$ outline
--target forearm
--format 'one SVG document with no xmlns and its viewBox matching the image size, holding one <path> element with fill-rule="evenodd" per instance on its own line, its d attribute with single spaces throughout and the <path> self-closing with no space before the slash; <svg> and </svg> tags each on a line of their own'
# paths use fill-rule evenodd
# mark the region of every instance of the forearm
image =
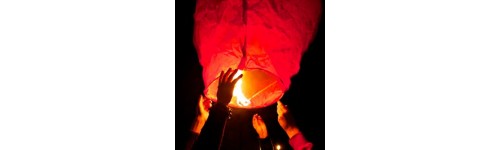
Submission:
<svg viewBox="0 0 500 150">
<path fill-rule="evenodd" d="M 205 127 L 202 128 L 201 133 L 199 139 L 200 143 L 199 148 L 206 149 L 218 149 L 219 144 L 222 136 L 223 136 L 224 124 L 229 114 L 229 112 L 228 107 L 216 104 L 211 108 L 210 114 L 205 124 Z"/>
<path fill-rule="evenodd" d="M 191 131 L 197 134 L 200 134 L 203 127 L 205 125 L 206 119 L 201 116 L 197 116 L 195 121 L 194 122 L 192 126 Z"/>
<path fill-rule="evenodd" d="M 298 128 L 296 127 L 290 127 L 286 129 L 284 129 L 286 133 L 290 139 L 298 133 L 300 132 Z"/>
<path fill-rule="evenodd" d="M 195 143 L 197 140 L 198 136 L 199 136 L 202 129 L 207 119 L 201 116 L 197 116 L 195 120 L 192 125 L 190 133 L 190 137 L 189 138 L 186 146 L 186 150 L 190 150 L 194 148 L 193 147 Z"/>
<path fill-rule="evenodd" d="M 186 150 L 192 150 L 195 143 L 199 135 L 199 133 L 191 132 L 191 133 L 186 146 Z"/>
</svg>

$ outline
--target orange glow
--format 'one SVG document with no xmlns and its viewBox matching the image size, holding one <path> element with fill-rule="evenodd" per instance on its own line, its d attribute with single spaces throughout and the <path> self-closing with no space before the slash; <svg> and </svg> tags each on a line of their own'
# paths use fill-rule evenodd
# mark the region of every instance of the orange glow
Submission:
<svg viewBox="0 0 500 150">
<path fill-rule="evenodd" d="M 236 97 L 237 104 L 241 106 L 247 106 L 251 103 L 250 100 L 245 97 L 243 93 L 242 86 L 243 81 L 241 78 L 240 80 L 236 82 L 233 92 L 233 96 Z M 243 74 L 243 72 L 242 70 L 238 70 L 236 74 L 234 75 L 233 79 L 237 78 L 239 75 Z"/>
<path fill-rule="evenodd" d="M 276 144 L 276 149 L 279 150 L 281 150 L 281 146 L 278 144 L 277 146 Z"/>
</svg>

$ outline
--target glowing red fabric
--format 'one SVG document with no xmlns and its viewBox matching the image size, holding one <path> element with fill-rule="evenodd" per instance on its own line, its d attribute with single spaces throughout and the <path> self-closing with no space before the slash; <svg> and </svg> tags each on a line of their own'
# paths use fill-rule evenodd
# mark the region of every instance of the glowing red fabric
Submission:
<svg viewBox="0 0 500 150">
<path fill-rule="evenodd" d="M 257 69 L 262 71 L 261 77 L 268 79 L 265 84 L 272 84 L 271 80 L 276 80 L 276 86 L 251 86 L 262 81 L 250 80 L 243 82 L 244 90 L 250 87 L 270 88 L 260 92 L 244 93 L 248 97 L 252 97 L 252 105 L 245 107 L 236 105 L 232 103 L 229 105 L 234 107 L 253 108 L 263 107 L 275 103 L 290 86 L 290 78 L 298 72 L 302 55 L 308 47 L 315 33 L 321 12 L 321 1 L 317 0 L 198 0 L 196 5 L 194 35 L 194 41 L 200 62 L 203 68 L 203 76 L 205 88 L 205 95 L 211 99 L 216 100 L 215 94 L 216 90 L 216 80 L 221 71 L 230 68 L 237 68 L 243 70 Z"/>
</svg>

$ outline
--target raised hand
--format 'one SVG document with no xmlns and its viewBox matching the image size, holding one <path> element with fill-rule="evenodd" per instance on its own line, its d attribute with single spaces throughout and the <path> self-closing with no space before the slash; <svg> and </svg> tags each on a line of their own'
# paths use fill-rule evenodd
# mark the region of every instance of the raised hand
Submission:
<svg viewBox="0 0 500 150">
<path fill-rule="evenodd" d="M 198 102 L 197 115 L 195 122 L 193 123 L 192 130 L 195 133 L 200 134 L 201 131 L 204 125 L 208 118 L 209 114 L 209 109 L 212 107 L 211 100 L 207 99 L 202 95 L 200 97 Z"/>
<path fill-rule="evenodd" d="M 282 101 L 278 101 L 277 109 L 278 117 L 278 121 L 280 125 L 285 131 L 289 137 L 290 138 L 292 137 L 299 132 L 299 130 L 295 124 L 295 122 L 293 118 L 290 114 L 287 107 L 280 102 Z"/>
<path fill-rule="evenodd" d="M 222 103 L 225 107 L 231 101 L 233 94 L 233 90 L 235 85 L 238 80 L 242 78 L 243 75 L 238 76 L 238 77 L 233 80 L 234 75 L 236 74 L 238 70 L 237 69 L 233 70 L 230 67 L 226 72 L 222 71 L 219 77 L 219 83 L 217 93 L 217 101 L 218 103 Z"/>
<path fill-rule="evenodd" d="M 204 120 L 208 120 L 207 119 L 209 115 L 209 111 L 212 106 L 211 100 L 210 100 L 206 98 L 202 95 L 203 96 L 200 96 L 198 103 L 198 110 L 199 112 L 198 117 L 199 117 Z"/>
<path fill-rule="evenodd" d="M 252 123 L 254 128 L 258 134 L 260 139 L 264 139 L 268 136 L 267 131 L 266 125 L 265 124 L 263 120 L 260 115 L 256 114 L 253 115 Z"/>
</svg>

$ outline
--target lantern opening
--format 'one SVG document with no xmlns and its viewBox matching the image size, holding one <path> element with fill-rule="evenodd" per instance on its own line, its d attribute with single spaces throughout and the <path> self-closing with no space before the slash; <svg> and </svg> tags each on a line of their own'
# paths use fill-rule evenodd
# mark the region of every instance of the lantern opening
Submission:
<svg viewBox="0 0 500 150">
<path fill-rule="evenodd" d="M 243 74 L 243 78 L 240 79 L 235 85 L 233 92 L 233 97 L 228 105 L 229 107 L 248 108 L 258 108 L 267 106 L 272 104 L 278 101 L 283 95 L 284 91 L 284 87 L 282 83 L 278 77 L 274 75 L 267 71 L 260 69 L 247 69 L 243 70 L 238 70 L 233 79 L 237 77 L 241 74 Z M 218 76 L 214 81 L 213 80 L 207 89 L 206 87 L 205 93 L 207 97 L 217 102 L 217 97 L 216 97 L 218 85 Z"/>
</svg>

